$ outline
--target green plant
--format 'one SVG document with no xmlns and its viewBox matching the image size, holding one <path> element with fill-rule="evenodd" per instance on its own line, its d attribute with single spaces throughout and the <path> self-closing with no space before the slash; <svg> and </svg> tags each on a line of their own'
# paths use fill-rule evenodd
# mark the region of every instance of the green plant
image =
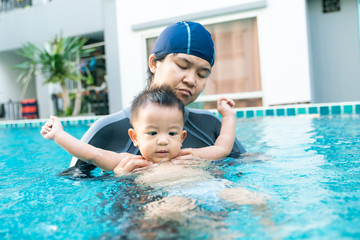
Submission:
<svg viewBox="0 0 360 240">
<path fill-rule="evenodd" d="M 59 83 L 62 89 L 63 109 L 67 115 L 71 115 L 69 91 L 66 86 L 66 80 L 76 81 L 78 86 L 72 115 L 76 115 L 79 113 L 81 104 L 81 80 L 92 81 L 91 73 L 84 77 L 81 73 L 78 67 L 80 63 L 80 58 L 88 56 L 94 49 L 84 49 L 83 47 L 87 40 L 87 39 L 79 37 L 67 37 L 67 38 L 55 36 L 55 38 L 47 42 L 41 48 L 31 43 L 27 43 L 19 50 L 15 53 L 27 59 L 22 63 L 14 66 L 14 68 L 21 70 L 21 71 L 16 80 L 23 84 L 23 94 L 24 94 L 32 77 L 40 72 L 45 78 L 44 84 L 53 83 Z"/>
</svg>

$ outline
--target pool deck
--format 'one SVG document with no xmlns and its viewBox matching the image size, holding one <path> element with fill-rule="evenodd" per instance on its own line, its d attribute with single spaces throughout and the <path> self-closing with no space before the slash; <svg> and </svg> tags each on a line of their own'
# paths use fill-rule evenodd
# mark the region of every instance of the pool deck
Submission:
<svg viewBox="0 0 360 240">
<path fill-rule="evenodd" d="M 236 108 L 236 118 L 250 118 L 273 117 L 298 116 L 305 115 L 319 116 L 360 115 L 360 102 L 343 102 L 341 103 L 332 103 L 310 104 L 287 105 L 264 107 Z M 0 121 L 0 128 L 17 128 L 36 127 L 40 127 L 49 119 L 32 119 L 30 120 L 27 119 L 23 120 L 10 120 Z M 64 126 L 79 125 L 90 125 L 102 116 L 81 116 L 77 117 L 67 117 L 59 118 Z M 209 110 L 215 114 L 218 114 L 216 110 Z"/>
</svg>

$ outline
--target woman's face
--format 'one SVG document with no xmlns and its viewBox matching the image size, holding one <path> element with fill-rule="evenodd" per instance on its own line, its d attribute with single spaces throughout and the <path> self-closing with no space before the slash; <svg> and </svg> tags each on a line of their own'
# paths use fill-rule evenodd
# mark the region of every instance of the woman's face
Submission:
<svg viewBox="0 0 360 240">
<path fill-rule="evenodd" d="M 181 53 L 177 54 L 169 54 L 161 61 L 152 62 L 154 55 L 151 55 L 149 61 L 150 70 L 154 75 L 152 85 L 161 85 L 165 84 L 170 86 L 175 92 L 178 98 L 186 105 L 195 101 L 205 86 L 211 72 L 211 65 L 204 59 L 191 55 Z"/>
</svg>

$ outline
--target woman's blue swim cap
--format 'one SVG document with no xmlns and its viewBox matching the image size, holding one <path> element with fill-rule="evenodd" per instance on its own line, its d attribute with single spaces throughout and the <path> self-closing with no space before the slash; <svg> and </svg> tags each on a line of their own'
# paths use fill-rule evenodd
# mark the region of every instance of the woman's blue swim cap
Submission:
<svg viewBox="0 0 360 240">
<path fill-rule="evenodd" d="M 158 56 L 160 55 L 172 53 L 183 53 L 193 55 L 201 58 L 209 62 L 212 67 L 215 59 L 214 43 L 210 34 L 201 24 L 194 22 L 185 22 L 181 21 L 173 24 L 164 29 L 157 39 L 152 52 L 153 53 Z"/>
</svg>

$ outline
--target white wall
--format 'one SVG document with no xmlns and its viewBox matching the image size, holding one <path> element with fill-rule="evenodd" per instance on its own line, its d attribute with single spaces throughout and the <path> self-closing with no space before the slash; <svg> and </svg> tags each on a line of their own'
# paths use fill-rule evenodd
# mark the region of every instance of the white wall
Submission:
<svg viewBox="0 0 360 240">
<path fill-rule="evenodd" d="M 19 72 L 18 70 L 12 70 L 12 66 L 24 60 L 10 51 L 0 52 L 0 74 L 1 78 L 0 93 L 0 103 L 8 102 L 11 98 L 12 101 L 17 101 L 21 100 L 22 85 L 16 82 L 16 78 Z M 34 80 L 29 84 L 28 90 L 25 94 L 24 98 L 36 98 L 36 93 Z"/>
<path fill-rule="evenodd" d="M 321 0 L 308 0 L 309 18 L 309 29 L 311 42 L 312 62 L 312 72 L 314 103 L 329 102 L 354 101 L 360 101 L 360 82 L 359 78 L 360 74 L 360 60 L 358 14 L 357 13 L 358 8 L 356 0 L 352 0 L 340 1 L 340 12 L 322 13 L 322 4 Z"/>
<path fill-rule="evenodd" d="M 263 11 L 258 20 L 261 70 L 262 86 L 264 94 L 264 105 L 283 104 L 288 103 L 307 102 L 311 101 L 310 77 L 307 32 L 306 7 L 304 0 L 270 0 L 266 11 Z"/>
</svg>

